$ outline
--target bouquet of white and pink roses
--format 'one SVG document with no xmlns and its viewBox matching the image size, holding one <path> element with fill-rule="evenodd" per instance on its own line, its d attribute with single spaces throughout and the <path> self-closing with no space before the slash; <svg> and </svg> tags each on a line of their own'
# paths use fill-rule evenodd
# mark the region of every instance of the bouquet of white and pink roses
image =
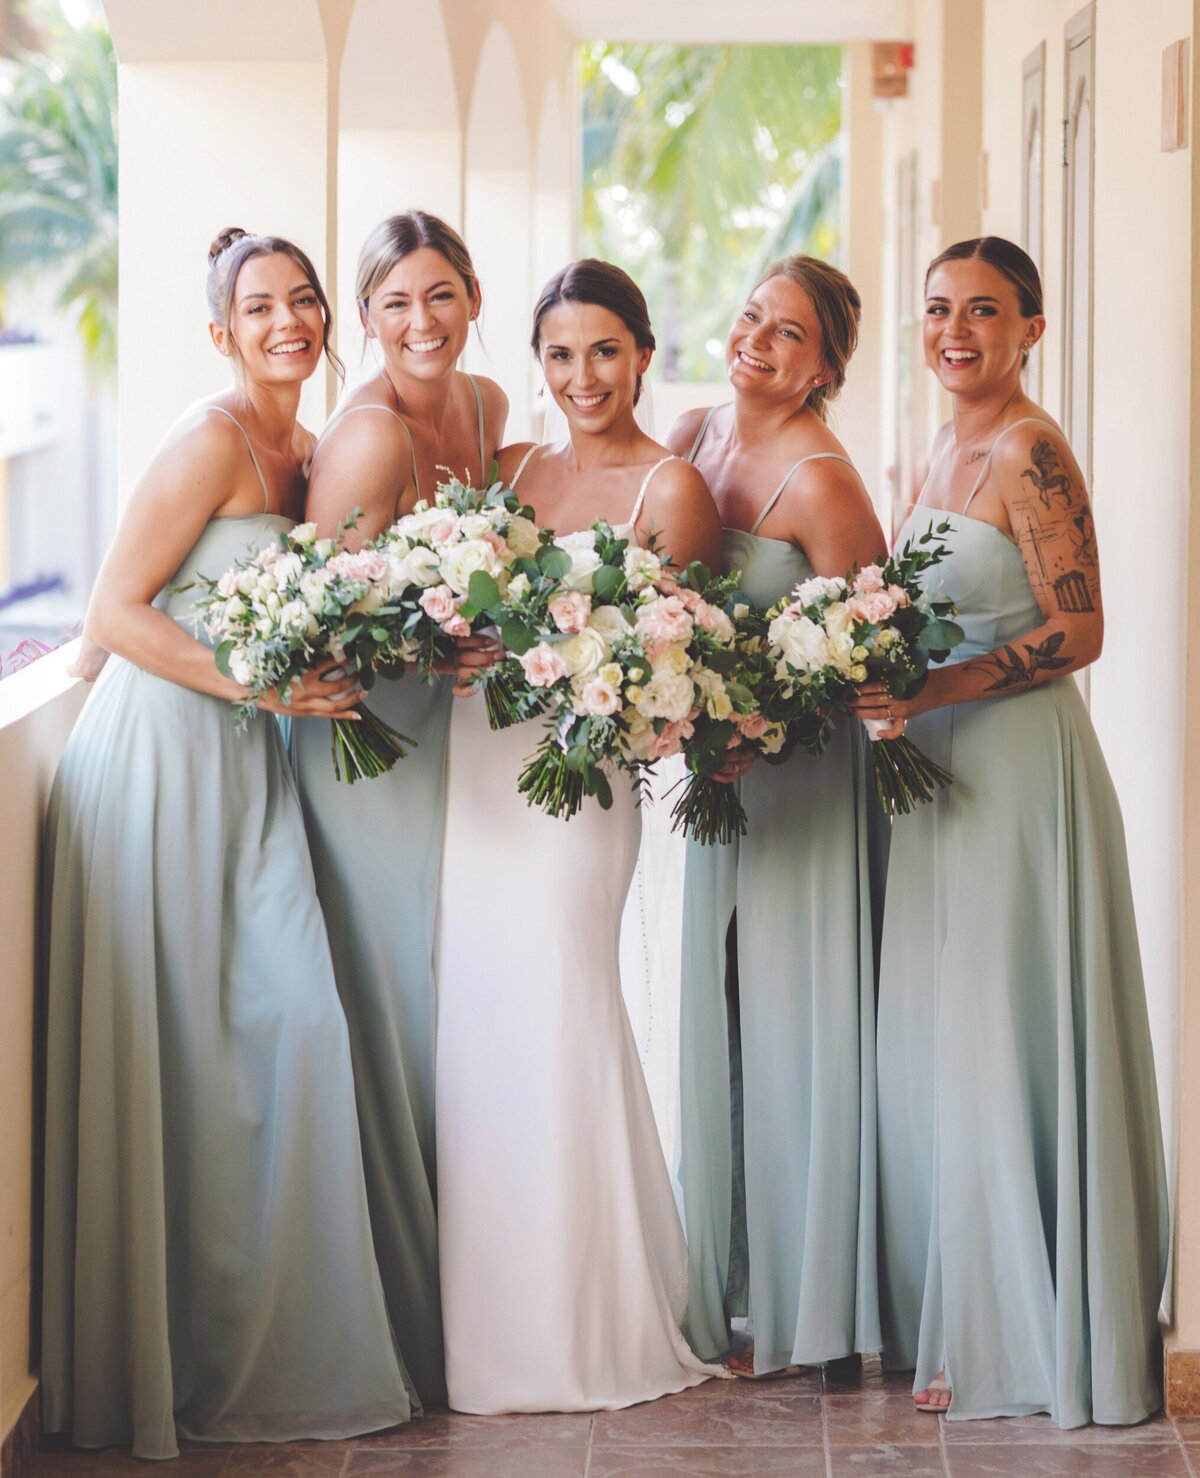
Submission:
<svg viewBox="0 0 1200 1478">
<path fill-rule="evenodd" d="M 515 599 L 547 562 L 555 569 L 560 558 L 550 547 L 551 533 L 540 530 L 514 493 L 496 480 L 487 489 L 475 489 L 450 475 L 431 503 L 422 501 L 363 549 L 362 555 L 387 567 L 386 598 L 370 615 L 377 626 L 388 630 L 392 661 L 413 663 L 428 678 L 439 660 L 451 658 L 456 640 L 504 622 L 510 612 L 506 598 L 515 581 Z M 484 687 L 492 726 L 500 728 L 527 714 L 515 707 L 502 671 L 488 670 L 476 680 Z"/>
<path fill-rule="evenodd" d="M 200 576 L 196 580 L 205 592 L 195 603 L 195 620 L 213 640 L 218 670 L 250 691 L 247 698 L 235 706 L 235 723 L 243 731 L 260 698 L 273 690 L 286 704 L 291 685 L 324 657 L 358 668 L 363 688 L 370 688 L 380 656 L 391 654 L 392 635 L 369 618 L 369 612 L 386 604 L 390 594 L 388 565 L 364 552 L 338 552 L 336 539 L 316 539 L 316 525 L 306 522 L 281 535 L 279 542 L 245 557 L 215 580 Z M 361 706 L 359 720 L 334 719 L 330 725 L 333 761 L 337 777 L 351 782 L 385 773 L 412 742 Z"/>
<path fill-rule="evenodd" d="M 891 556 L 851 573 L 844 579 L 813 576 L 767 613 L 767 639 L 778 685 L 777 701 L 766 705 L 773 716 L 792 726 L 809 720 L 809 732 L 801 741 L 810 752 L 821 753 L 835 714 L 846 712 L 863 682 L 881 682 L 891 696 L 904 699 L 917 693 L 926 680 L 929 663 L 943 661 L 964 636 L 953 620 L 954 604 L 925 591 L 919 577 L 946 557 L 947 549 L 933 540 L 949 531 L 945 521 Z M 888 815 L 907 814 L 917 804 L 932 799 L 933 788 L 949 785 L 952 777 L 904 737 L 871 743 L 870 760 L 877 796 Z"/>
<path fill-rule="evenodd" d="M 500 666 L 518 716 L 547 712 L 548 730 L 520 778 L 519 790 L 551 815 L 570 818 L 590 794 L 606 809 L 612 802 L 610 772 L 624 770 L 637 786 L 646 767 L 663 758 L 683 752 L 695 778 L 710 777 L 721 765 L 729 742 L 754 711 L 753 696 L 739 683 L 735 625 L 723 607 L 737 587 L 737 575 L 715 579 L 698 563 L 674 574 L 654 551 L 629 543 L 604 522 L 555 540 L 540 553 L 535 571 L 518 571 L 493 614 L 510 656 Z M 676 805 L 677 822 L 702 841 L 726 840 L 745 826 L 736 792 L 709 780 L 713 793 L 702 803 Z"/>
</svg>

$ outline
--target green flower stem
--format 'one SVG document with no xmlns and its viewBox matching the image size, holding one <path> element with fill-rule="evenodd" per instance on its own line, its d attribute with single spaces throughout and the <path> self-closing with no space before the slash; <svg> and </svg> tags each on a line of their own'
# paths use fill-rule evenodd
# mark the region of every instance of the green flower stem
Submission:
<svg viewBox="0 0 1200 1478">
<path fill-rule="evenodd" d="M 518 792 L 526 796 L 528 805 L 537 805 L 550 816 L 569 820 L 580 810 L 585 795 L 583 776 L 568 767 L 565 753 L 553 739 L 530 762 L 521 774 L 518 784 Z"/>
<path fill-rule="evenodd" d="M 718 844 L 725 845 L 747 832 L 747 818 L 735 786 L 719 782 L 707 776 L 691 775 L 681 796 L 672 809 L 672 831 L 680 830 L 704 845 Z"/>
<path fill-rule="evenodd" d="M 952 782 L 952 775 L 931 760 L 906 738 L 873 741 L 868 745 L 873 781 L 880 804 L 887 815 L 909 814 L 917 805 L 932 801 L 935 788 L 947 788 Z"/>
<path fill-rule="evenodd" d="M 365 707 L 359 707 L 360 720 L 334 719 L 331 724 L 331 750 L 336 779 L 352 784 L 359 779 L 377 777 L 390 770 L 416 743 L 374 715 Z"/>
<path fill-rule="evenodd" d="M 492 730 L 503 730 L 523 720 L 528 714 L 522 710 L 508 678 L 498 670 L 481 678 L 478 685 L 483 688 L 489 725 Z"/>
</svg>

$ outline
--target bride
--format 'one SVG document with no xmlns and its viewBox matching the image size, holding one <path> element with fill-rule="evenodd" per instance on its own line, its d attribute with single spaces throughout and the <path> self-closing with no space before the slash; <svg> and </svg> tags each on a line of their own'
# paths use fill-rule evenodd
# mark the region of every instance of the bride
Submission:
<svg viewBox="0 0 1200 1478">
<path fill-rule="evenodd" d="M 621 914 L 636 860 L 641 822 L 632 791 L 617 784 L 611 811 L 591 801 L 567 823 L 527 807 L 516 781 L 537 740 L 533 724 L 490 733 L 482 701 L 473 696 L 456 705 L 451 727 L 448 797 L 438 937 L 437 1150 L 440 1244 L 449 1405 L 474 1413 L 617 1408 L 694 1386 L 719 1371 L 695 1358 L 682 1334 L 687 1274 L 685 1245 L 645 1082 L 621 994 L 617 955 Z M 573 263 L 549 281 L 535 309 L 532 344 L 571 434 L 562 444 L 512 446 L 500 455 L 500 473 L 560 536 L 607 519 L 621 536 L 643 543 L 651 533 L 679 567 L 697 558 L 716 568 L 722 550 L 719 517 L 700 473 L 653 441 L 635 424 L 634 409 L 655 344 L 643 295 L 617 267 L 591 260 Z"/>
</svg>

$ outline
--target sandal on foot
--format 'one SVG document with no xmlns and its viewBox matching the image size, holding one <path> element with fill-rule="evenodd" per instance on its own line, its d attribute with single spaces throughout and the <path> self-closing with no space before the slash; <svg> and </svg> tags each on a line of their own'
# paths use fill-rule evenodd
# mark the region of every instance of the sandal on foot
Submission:
<svg viewBox="0 0 1200 1478">
<path fill-rule="evenodd" d="M 952 1396 L 952 1386 L 943 1375 L 938 1375 L 931 1380 L 921 1392 L 914 1392 L 914 1404 L 917 1410 L 934 1414 L 941 1414 L 949 1409 L 949 1401 L 945 1405 L 933 1403 L 927 1399 L 923 1402 L 917 1399 L 918 1395 L 930 1396 L 936 1394 L 946 1393 Z"/>
</svg>

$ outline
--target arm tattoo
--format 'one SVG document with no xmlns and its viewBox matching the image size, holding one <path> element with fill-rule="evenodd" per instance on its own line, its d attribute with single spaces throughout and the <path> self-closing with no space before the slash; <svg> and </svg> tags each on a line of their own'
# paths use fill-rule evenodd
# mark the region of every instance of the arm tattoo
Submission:
<svg viewBox="0 0 1200 1478">
<path fill-rule="evenodd" d="M 1065 631 L 1052 632 L 1043 642 L 1035 646 L 1023 644 L 1023 656 L 1012 644 L 979 659 L 981 664 L 994 670 L 997 679 L 988 685 L 985 691 L 1007 691 L 1031 687 L 1038 671 L 1049 671 L 1070 666 L 1070 659 L 1056 655 L 1065 640 Z"/>
<path fill-rule="evenodd" d="M 1087 614 L 1096 611 L 1099 598 L 1099 577 L 1094 522 L 1083 488 L 1077 487 L 1061 463 L 1057 451 L 1047 438 L 1038 438 L 1030 449 L 1031 464 L 1019 476 L 1031 485 L 1031 494 L 1013 503 L 1010 516 L 1017 542 L 1024 553 L 1035 595 L 1044 613 Z"/>
<path fill-rule="evenodd" d="M 1068 507 L 1071 502 L 1071 483 L 1066 473 L 1060 470 L 1057 452 L 1049 441 L 1043 438 L 1035 441 L 1030 454 L 1033 465 L 1021 473 L 1021 479 L 1029 479 L 1037 490 L 1043 507 L 1049 509 L 1052 505 L 1052 498 L 1061 498 Z"/>
</svg>

